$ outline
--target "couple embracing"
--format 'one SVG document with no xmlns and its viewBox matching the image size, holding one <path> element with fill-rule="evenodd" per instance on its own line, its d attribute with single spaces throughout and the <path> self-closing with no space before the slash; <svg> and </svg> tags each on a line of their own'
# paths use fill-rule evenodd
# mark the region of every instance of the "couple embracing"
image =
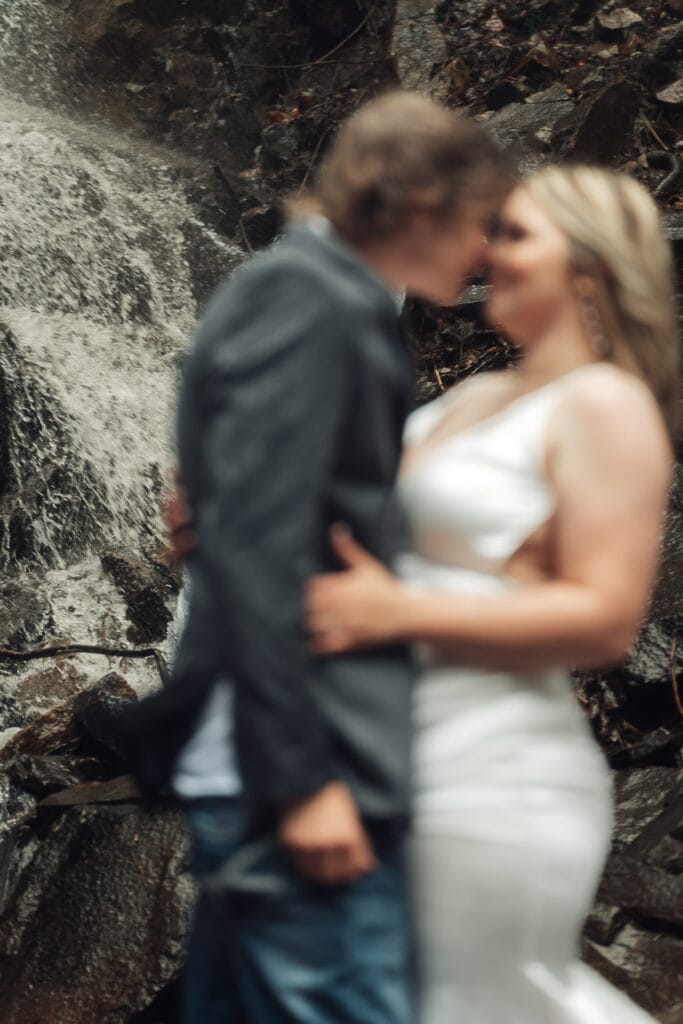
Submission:
<svg viewBox="0 0 683 1024">
<path fill-rule="evenodd" d="M 172 782 L 187 808 L 200 893 L 188 954 L 185 1024 L 407 1024 L 415 1016 L 420 1024 L 647 1024 L 649 1017 L 578 962 L 578 940 L 608 849 L 611 811 L 608 770 L 571 691 L 567 666 L 601 666 L 623 658 L 640 623 L 653 579 L 671 468 L 670 440 L 677 403 L 676 329 L 669 253 L 653 202 L 635 180 L 603 170 L 547 168 L 514 186 L 506 160 L 478 126 L 413 93 L 393 93 L 368 104 L 342 126 L 320 171 L 315 192 L 293 215 L 281 241 L 235 272 L 207 308 L 186 367 L 179 408 L 179 464 L 194 516 L 189 608 L 172 686 L 146 703 L 126 725 L 146 787 Z M 398 329 L 395 293 L 402 291 L 436 305 L 454 304 L 466 278 L 486 265 L 492 286 L 486 314 L 521 350 L 516 369 L 471 378 L 409 416 L 413 386 L 410 361 Z M 418 1002 L 411 1008 L 411 934 L 415 936 Z"/>
</svg>

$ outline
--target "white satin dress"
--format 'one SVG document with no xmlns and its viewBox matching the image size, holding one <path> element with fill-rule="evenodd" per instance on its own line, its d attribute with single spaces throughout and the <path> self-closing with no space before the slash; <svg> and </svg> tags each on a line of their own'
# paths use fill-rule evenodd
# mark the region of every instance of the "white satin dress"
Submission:
<svg viewBox="0 0 683 1024">
<path fill-rule="evenodd" d="M 563 670 L 507 672 L 460 666 L 421 649 L 422 669 L 415 696 L 414 829 L 411 850 L 420 975 L 419 1024 L 655 1024 L 653 1019 L 578 960 L 579 938 L 608 850 L 612 819 L 609 771 Z M 544 441 L 547 419 L 565 382 L 564 377 L 521 398 L 479 424 L 427 446 L 405 471 L 398 487 L 412 531 L 412 550 L 401 558 L 399 572 L 411 586 L 458 593 L 497 594 L 517 585 L 504 573 L 508 560 L 553 513 L 554 499 L 544 472 Z M 445 395 L 412 415 L 406 433 L 407 448 L 425 439 L 450 407 L 451 395 Z"/>
</svg>

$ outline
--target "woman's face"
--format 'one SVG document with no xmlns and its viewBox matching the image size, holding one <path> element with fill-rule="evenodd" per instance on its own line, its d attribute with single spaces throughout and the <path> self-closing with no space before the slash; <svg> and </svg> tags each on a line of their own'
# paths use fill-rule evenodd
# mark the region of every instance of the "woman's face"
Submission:
<svg viewBox="0 0 683 1024">
<path fill-rule="evenodd" d="M 486 318 L 491 324 L 501 328 L 514 341 L 522 345 L 542 335 L 569 305 L 575 306 L 573 275 L 568 238 L 549 218 L 523 187 L 518 187 L 510 195 L 502 207 L 499 224 L 489 245 L 487 258 L 492 289 L 486 310 Z"/>
</svg>

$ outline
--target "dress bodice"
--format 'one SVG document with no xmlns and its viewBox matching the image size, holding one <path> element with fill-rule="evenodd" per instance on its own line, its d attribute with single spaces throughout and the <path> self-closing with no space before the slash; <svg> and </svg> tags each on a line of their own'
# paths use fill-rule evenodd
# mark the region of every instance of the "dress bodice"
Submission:
<svg viewBox="0 0 683 1024">
<path fill-rule="evenodd" d="M 403 557 L 398 570 L 409 579 L 449 580 L 472 574 L 500 578 L 509 560 L 522 545 L 554 513 L 555 499 L 545 471 L 545 439 L 547 422 L 564 378 L 558 379 L 511 402 L 502 410 L 449 437 L 427 443 L 399 480 L 399 492 L 410 530 L 411 553 Z M 425 441 L 449 410 L 454 397 L 448 393 L 413 413 L 406 426 L 405 444 L 408 449 Z"/>
</svg>

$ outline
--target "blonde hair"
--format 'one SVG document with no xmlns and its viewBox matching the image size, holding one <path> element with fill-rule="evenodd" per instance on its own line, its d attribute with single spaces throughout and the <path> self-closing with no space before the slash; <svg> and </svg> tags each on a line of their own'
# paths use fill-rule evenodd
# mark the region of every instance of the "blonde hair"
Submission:
<svg viewBox="0 0 683 1024">
<path fill-rule="evenodd" d="M 626 174 L 588 166 L 547 167 L 531 175 L 523 184 L 529 194 L 569 239 L 576 273 L 590 276 L 594 282 L 596 304 L 610 349 L 606 359 L 640 377 L 650 388 L 659 404 L 670 432 L 675 437 L 679 414 L 680 370 L 679 344 L 671 248 L 666 238 L 655 201 L 638 182 Z"/>
<path fill-rule="evenodd" d="M 395 89 L 364 105 L 340 127 L 320 167 L 312 194 L 291 199 L 285 208 L 290 215 L 315 211 L 324 214 L 347 241 L 356 244 L 392 239 L 405 226 L 411 214 L 420 211 L 442 222 L 451 221 L 472 205 L 497 206 L 513 185 L 512 166 L 508 157 L 478 124 L 449 110 L 423 94 Z"/>
</svg>

